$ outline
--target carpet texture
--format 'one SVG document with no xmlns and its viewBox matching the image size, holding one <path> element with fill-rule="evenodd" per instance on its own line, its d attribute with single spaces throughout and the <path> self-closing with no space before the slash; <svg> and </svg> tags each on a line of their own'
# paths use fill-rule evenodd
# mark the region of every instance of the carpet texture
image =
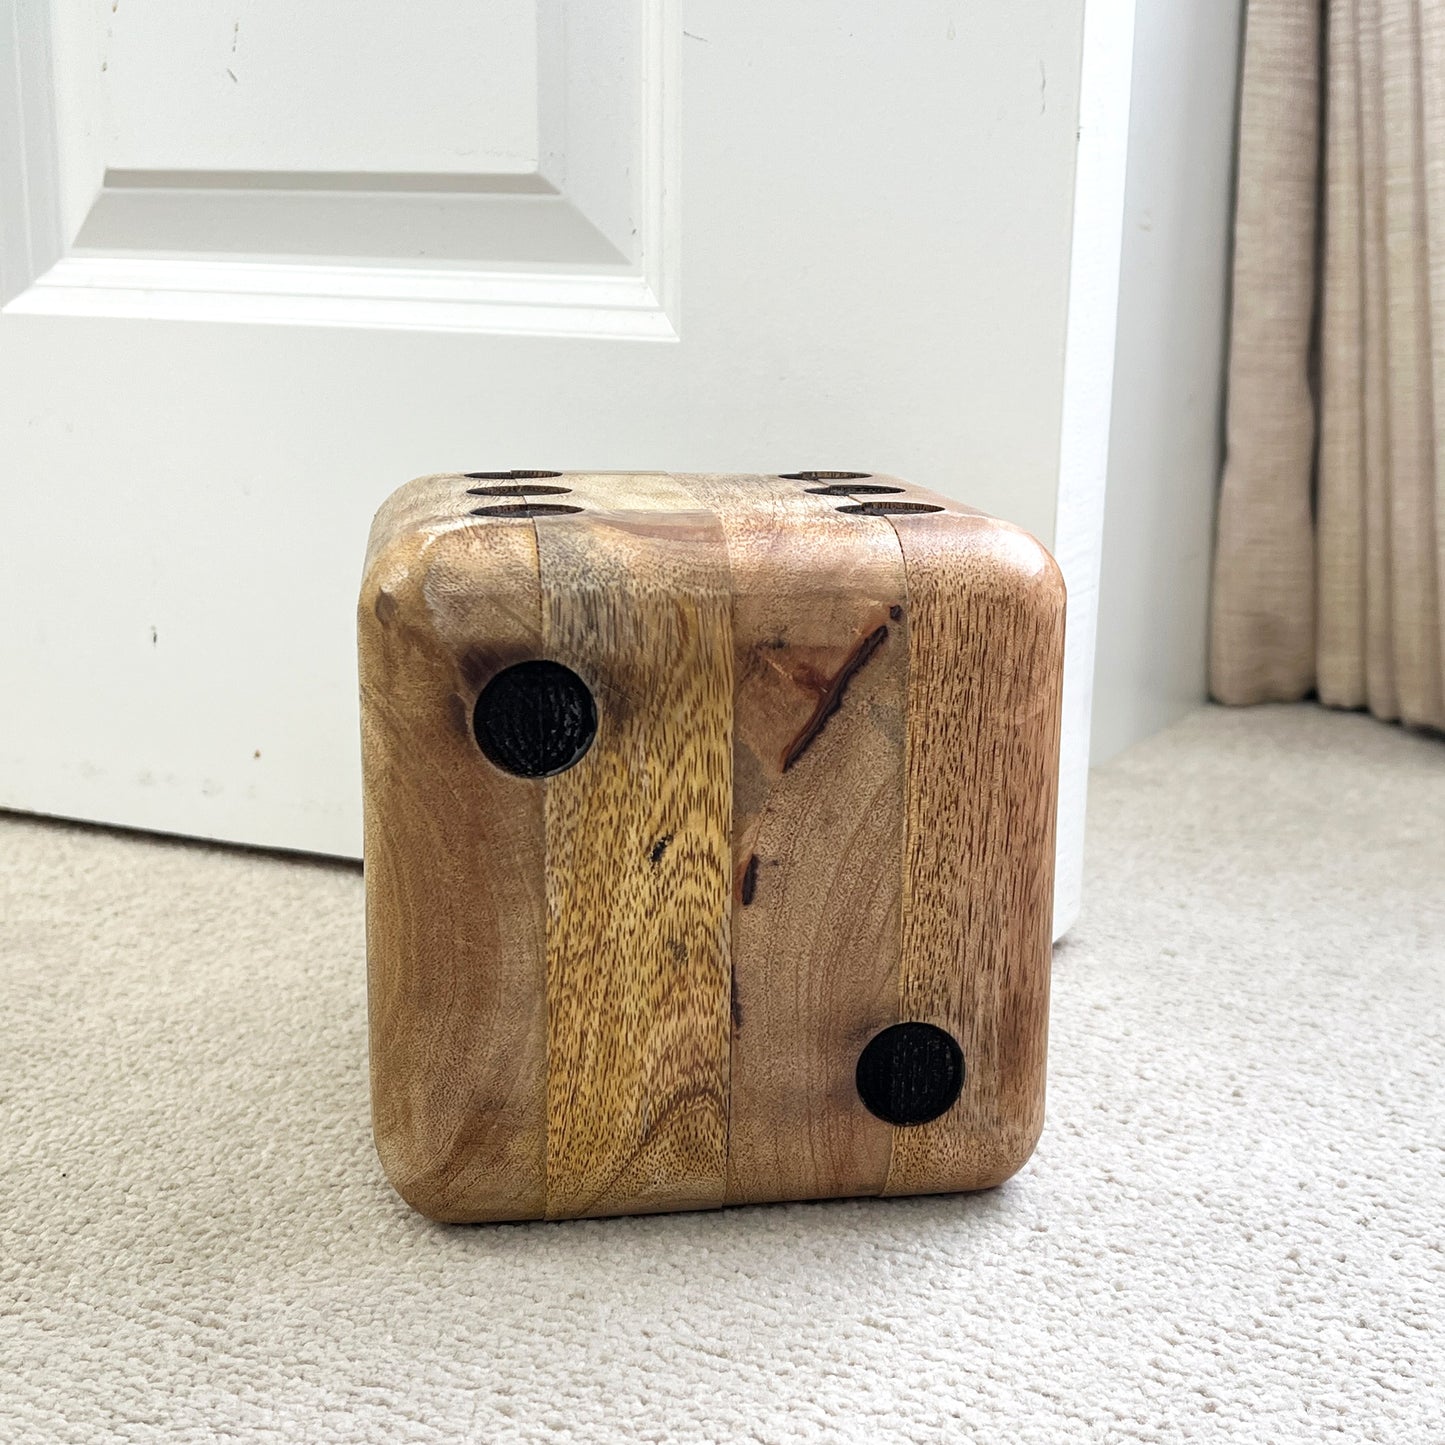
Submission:
<svg viewBox="0 0 1445 1445">
<path fill-rule="evenodd" d="M 361 883 L 358 870 L 18 818 L 0 826 L 0 1441 L 989 1441 L 1381 1441 L 1423 1445 L 1445 1440 L 1445 1038 L 1445 741 L 1302 706 L 1197 714 L 1093 776 L 1085 915 L 1055 957 L 1049 1125 L 1033 1162 L 1005 1188 L 974 1197 L 842 1202 L 564 1225 L 443 1228 L 411 1214 L 386 1186 L 371 1149 L 367 1112 Z"/>
</svg>

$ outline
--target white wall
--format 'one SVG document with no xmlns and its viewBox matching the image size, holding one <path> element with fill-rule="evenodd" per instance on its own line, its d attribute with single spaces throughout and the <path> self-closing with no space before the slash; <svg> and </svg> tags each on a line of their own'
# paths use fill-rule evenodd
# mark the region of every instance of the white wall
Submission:
<svg viewBox="0 0 1445 1445">
<path fill-rule="evenodd" d="M 1095 675 L 1092 758 L 1098 763 L 1204 701 L 1208 586 L 1215 492 L 1221 456 L 1221 422 L 1241 0 L 1137 0 L 1124 233 Z"/>
</svg>

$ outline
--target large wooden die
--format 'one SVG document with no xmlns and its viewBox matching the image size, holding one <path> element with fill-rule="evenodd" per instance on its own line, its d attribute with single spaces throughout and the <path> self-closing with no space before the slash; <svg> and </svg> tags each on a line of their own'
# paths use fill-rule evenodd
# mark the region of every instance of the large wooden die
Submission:
<svg viewBox="0 0 1445 1445">
<path fill-rule="evenodd" d="M 1026 1161 L 1042 1128 L 1064 604 L 1061 574 L 1045 550 L 1023 531 L 890 477 L 839 473 L 756 476 L 518 473 L 425 476 L 394 493 L 374 523 L 359 610 L 373 1120 L 379 1154 L 397 1191 L 426 1215 L 456 1221 L 550 1218 L 698 1208 L 756 1201 L 967 1190 L 998 1184 Z"/>
</svg>

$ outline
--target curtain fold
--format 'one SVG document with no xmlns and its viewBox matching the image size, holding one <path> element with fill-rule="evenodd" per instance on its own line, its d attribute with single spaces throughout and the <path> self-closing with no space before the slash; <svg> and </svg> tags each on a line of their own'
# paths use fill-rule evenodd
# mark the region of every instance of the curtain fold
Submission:
<svg viewBox="0 0 1445 1445">
<path fill-rule="evenodd" d="M 1315 689 L 1322 701 L 1412 723 L 1445 727 L 1441 588 L 1445 565 L 1445 0 L 1248 0 L 1242 81 L 1226 444 L 1216 543 L 1210 660 L 1212 692 L 1229 704 L 1296 699 Z"/>
</svg>

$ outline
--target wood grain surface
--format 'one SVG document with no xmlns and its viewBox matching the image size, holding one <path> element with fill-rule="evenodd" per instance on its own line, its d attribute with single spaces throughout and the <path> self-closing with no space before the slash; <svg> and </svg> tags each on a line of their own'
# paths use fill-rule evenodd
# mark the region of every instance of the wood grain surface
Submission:
<svg viewBox="0 0 1445 1445">
<path fill-rule="evenodd" d="M 989 518 L 948 512 L 891 518 L 902 544 L 910 611 L 909 720 L 900 1014 L 947 1029 L 963 1047 L 966 1075 L 962 1095 L 952 1110 L 933 1122 L 896 1130 L 886 1191 L 891 1194 L 984 1188 L 1011 1176 L 1032 1152 L 1043 1118 L 1064 611 L 1064 584 L 1054 559 L 1029 535 Z"/>
<path fill-rule="evenodd" d="M 732 930 L 733 1017 L 728 1202 L 880 1193 L 888 1173 L 892 1128 L 863 1107 L 853 1081 L 857 1058 L 870 1036 L 897 1020 L 900 931 L 899 892 L 904 813 L 904 742 L 908 652 L 902 556 L 887 518 L 857 518 L 838 513 L 839 500 L 814 494 L 798 480 L 690 476 L 682 480 L 722 519 L 729 557 L 735 675 Z"/>
<path fill-rule="evenodd" d="M 401 489 L 377 516 L 360 606 L 373 1102 L 378 1149 L 395 1186 L 416 1207 L 442 1219 L 559 1218 L 795 1198 L 971 1189 L 998 1183 L 1027 1159 L 1042 1123 L 1064 599 L 1057 566 L 1019 530 L 887 476 L 837 482 L 837 496 L 809 478 L 575 473 L 539 482 L 548 510 L 468 515 L 510 499 L 470 497 L 463 476 L 428 477 Z M 510 776 L 476 746 L 470 714 L 480 692 L 505 666 L 548 658 L 577 672 L 597 703 L 597 736 L 579 763 L 543 779 Z M 964 1084 L 956 1102 L 928 1123 L 890 1125 L 864 1108 L 854 1081 L 863 1046 L 900 1020 L 941 1026 L 963 1048 Z"/>
<path fill-rule="evenodd" d="M 413 1206 L 438 1219 L 535 1218 L 545 1203 L 545 864 L 542 793 L 535 783 L 503 773 L 483 762 L 471 734 L 470 707 L 478 689 L 498 669 L 541 652 L 542 634 L 535 540 L 529 524 L 484 528 L 466 523 L 465 482 L 453 476 L 416 482 L 377 520 L 359 607 L 370 1023 L 374 1129 L 379 1154 L 395 1187 Z"/>
<path fill-rule="evenodd" d="M 537 518 L 545 655 L 572 668 L 592 687 L 600 715 L 596 741 L 580 764 L 546 781 L 547 982 L 549 1021 L 547 1213 L 554 1217 L 701 1207 L 723 1203 L 727 1152 L 729 1012 L 729 920 L 733 670 L 726 552 L 718 520 L 670 476 L 569 477 L 581 514 Z"/>
</svg>

